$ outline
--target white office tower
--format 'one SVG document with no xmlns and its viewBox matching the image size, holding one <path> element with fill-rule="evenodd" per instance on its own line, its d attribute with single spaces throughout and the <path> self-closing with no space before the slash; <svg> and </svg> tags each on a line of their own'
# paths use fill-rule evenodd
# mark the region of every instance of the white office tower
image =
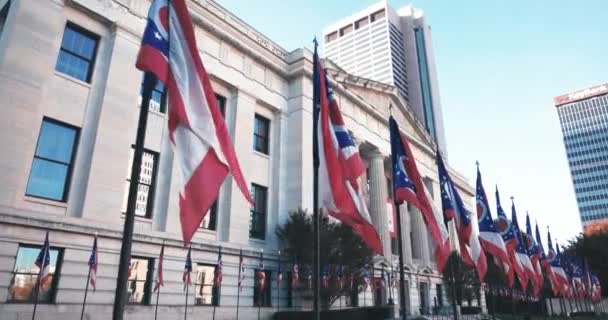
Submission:
<svg viewBox="0 0 608 320">
<path fill-rule="evenodd" d="M 435 140 L 441 151 L 446 154 L 446 143 L 434 55 L 432 48 L 431 28 L 427 24 L 422 10 L 408 5 L 396 11 L 384 0 L 323 29 L 323 47 L 325 56 L 349 73 L 365 78 L 394 86 L 407 102 L 428 132 Z"/>
</svg>

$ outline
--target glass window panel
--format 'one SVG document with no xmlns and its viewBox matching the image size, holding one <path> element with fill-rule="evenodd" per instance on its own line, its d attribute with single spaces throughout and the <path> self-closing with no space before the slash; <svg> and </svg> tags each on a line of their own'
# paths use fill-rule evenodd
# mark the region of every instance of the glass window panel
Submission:
<svg viewBox="0 0 608 320">
<path fill-rule="evenodd" d="M 61 48 L 57 59 L 56 70 L 62 73 L 66 74 L 82 81 L 89 82 L 92 69 L 91 65 L 94 61 L 97 44 L 97 38 L 84 31 L 80 30 L 74 26 L 68 24 L 65 29 L 62 40 Z"/>
<path fill-rule="evenodd" d="M 15 302 L 34 302 L 35 290 L 39 269 L 35 264 L 37 257 L 41 250 L 41 246 L 20 246 L 18 249 L 16 260 L 8 290 L 8 301 Z M 56 272 L 58 268 L 58 262 L 60 258 L 60 250 L 51 248 L 50 253 L 50 262 L 49 269 L 51 276 L 50 280 L 44 283 L 38 294 L 39 302 L 52 302 L 53 297 L 56 290 L 56 282 L 54 278 Z"/>
<path fill-rule="evenodd" d="M 144 304 L 148 303 L 149 283 L 148 279 L 150 274 L 149 269 L 151 259 L 145 258 L 137 258 L 135 257 L 131 259 L 131 263 L 129 271 L 128 286 L 128 302 L 135 304 Z"/>
<path fill-rule="evenodd" d="M 136 216 L 151 218 L 151 208 L 152 205 L 154 192 L 154 186 L 157 168 L 156 165 L 156 161 L 158 154 L 144 149 L 140 173 L 140 177 L 137 191 L 135 212 Z M 127 208 L 128 196 L 130 184 L 130 180 L 131 172 L 130 168 L 132 164 L 134 150 L 131 149 L 129 164 L 125 186 L 125 191 L 123 196 L 123 200 L 121 208 L 121 212 L 125 213 Z"/>
<path fill-rule="evenodd" d="M 65 187 L 69 166 L 35 158 L 33 162 L 26 192 L 26 194 L 56 200 L 62 200 L 64 196 Z"/>
<path fill-rule="evenodd" d="M 195 268 L 195 279 L 194 283 L 195 289 L 195 297 L 197 305 L 219 305 L 217 288 L 214 288 L 215 269 L 213 265 L 208 265 L 198 264 Z"/>
<path fill-rule="evenodd" d="M 66 127 L 52 122 L 44 121 L 41 130 L 36 152 L 36 156 L 45 158 L 67 164 L 71 163 L 72 153 L 77 133 L 75 129 Z"/>
</svg>

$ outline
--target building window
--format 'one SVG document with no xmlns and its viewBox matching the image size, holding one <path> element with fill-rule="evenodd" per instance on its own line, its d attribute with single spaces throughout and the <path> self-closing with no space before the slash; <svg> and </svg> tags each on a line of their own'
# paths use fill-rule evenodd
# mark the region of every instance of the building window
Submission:
<svg viewBox="0 0 608 320">
<path fill-rule="evenodd" d="M 395 237 L 391 237 L 391 253 L 394 255 L 399 255 L 398 244 L 398 239 Z M 396 220 L 395 223 L 394 221 L 395 225 L 396 225 Z M 397 232 L 396 230 L 395 232 Z"/>
<path fill-rule="evenodd" d="M 203 220 L 200 227 L 201 229 L 205 229 L 214 231 L 216 230 L 217 218 L 218 205 L 218 201 L 216 200 L 208 211 Z"/>
<path fill-rule="evenodd" d="M 254 150 L 261 153 L 268 155 L 269 153 L 269 144 L 270 120 L 257 114 L 256 113 L 254 121 Z"/>
<path fill-rule="evenodd" d="M 130 263 L 128 283 L 128 302 L 131 304 L 141 304 L 146 305 L 150 304 L 151 281 L 153 276 L 154 259 L 142 257 L 133 257 Z"/>
<path fill-rule="evenodd" d="M 162 113 L 166 113 L 166 100 L 164 96 L 164 86 L 161 81 L 157 81 L 156 85 L 152 90 L 150 102 L 149 106 L 149 110 Z M 144 77 L 146 76 L 142 77 L 142 81 L 140 89 L 140 95 L 143 95 L 144 85 Z"/>
<path fill-rule="evenodd" d="M 49 118 L 44 118 L 42 123 L 25 195 L 65 202 L 67 199 L 70 179 L 73 167 L 74 157 L 79 132 L 78 128 L 66 124 Z"/>
<path fill-rule="evenodd" d="M 221 113 L 224 118 L 225 118 L 226 99 L 225 97 L 218 94 L 215 94 L 216 100 Z"/>
<path fill-rule="evenodd" d="M 339 32 L 335 31 L 327 35 L 326 36 L 326 43 L 329 43 L 337 39 L 338 37 L 338 33 Z"/>
<path fill-rule="evenodd" d="M 11 4 L 11 1 L 9 0 L 8 2 L 4 4 L 4 7 L 0 7 L 0 35 L 1 35 L 8 16 L 8 11 Z"/>
<path fill-rule="evenodd" d="M 267 188 L 256 184 L 252 184 L 252 195 L 254 202 L 254 206 L 251 210 L 250 219 L 250 225 L 249 234 L 250 238 L 264 240 L 265 238 L 266 217 L 267 205 Z"/>
<path fill-rule="evenodd" d="M 90 83 L 99 37 L 88 31 L 72 23 L 68 23 L 65 29 L 59 54 L 56 66 L 56 70 L 79 80 Z"/>
<path fill-rule="evenodd" d="M 382 9 L 374 13 L 370 16 L 371 20 L 371 22 L 374 22 L 379 20 L 385 17 L 386 13 L 384 9 Z"/>
<path fill-rule="evenodd" d="M 443 305 L 443 285 L 441 284 L 436 284 L 436 288 L 437 304 L 440 307 L 444 306 Z"/>
<path fill-rule="evenodd" d="M 352 32 L 353 30 L 353 24 L 346 26 L 340 29 L 340 36 L 344 36 Z"/>
<path fill-rule="evenodd" d="M 211 265 L 198 264 L 195 269 L 196 275 L 194 286 L 195 292 L 196 305 L 212 305 L 219 306 L 219 289 L 214 287 L 215 275 L 215 266 Z"/>
<path fill-rule="evenodd" d="M 361 19 L 356 21 L 355 24 L 355 28 L 356 30 L 369 24 L 369 20 L 367 16 Z"/>
<path fill-rule="evenodd" d="M 158 153 L 145 149 L 143 153 L 136 201 L 135 215 L 141 217 L 150 218 L 152 215 L 156 179 L 158 167 L 157 161 L 158 157 Z M 125 214 L 127 207 L 131 173 L 131 168 L 133 161 L 134 150 L 132 148 L 129 163 L 129 168 L 125 185 L 125 193 L 123 199 L 122 212 Z"/>
<path fill-rule="evenodd" d="M 268 307 L 272 307 L 271 298 L 271 283 L 272 285 L 271 276 L 271 271 L 267 270 L 264 271 L 265 275 L 265 285 L 262 291 L 259 284 L 259 279 L 257 276 L 259 269 L 256 269 L 254 273 L 255 274 L 254 287 L 254 306 Z"/>
<path fill-rule="evenodd" d="M 37 283 L 37 279 L 40 269 L 34 264 L 41 250 L 42 246 L 26 245 L 20 245 L 18 248 L 15 265 L 11 274 L 11 280 L 8 291 L 8 301 L 12 302 L 33 303 L 35 298 L 35 290 Z M 58 279 L 60 272 L 63 255 L 63 249 L 50 247 L 50 263 L 49 267 L 50 273 L 50 279 L 44 282 L 40 288 L 38 294 L 38 303 L 53 303 L 54 301 L 58 285 Z"/>
</svg>

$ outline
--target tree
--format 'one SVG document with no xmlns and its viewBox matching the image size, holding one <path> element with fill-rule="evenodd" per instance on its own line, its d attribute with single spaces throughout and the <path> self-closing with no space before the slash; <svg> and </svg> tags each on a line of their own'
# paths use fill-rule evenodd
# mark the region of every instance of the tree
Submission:
<svg viewBox="0 0 608 320">
<path fill-rule="evenodd" d="M 450 299 L 453 299 L 455 290 L 455 295 L 457 304 L 462 305 L 462 301 L 465 300 L 470 304 L 473 298 L 478 295 L 481 285 L 475 269 L 465 263 L 460 255 L 456 252 L 452 252 L 444 268 L 443 275 L 447 275 L 451 278 L 446 289 Z"/>
<path fill-rule="evenodd" d="M 335 282 L 336 267 L 344 267 L 346 275 L 354 275 L 355 283 L 360 282 L 360 271 L 371 262 L 373 254 L 360 238 L 354 233 L 350 227 L 324 216 L 320 220 L 320 258 L 322 273 L 324 266 L 327 266 L 332 274 L 332 280 L 327 288 L 321 287 L 321 301 L 324 306 L 329 306 L 341 296 L 351 294 L 350 289 L 347 285 L 340 289 Z M 282 250 L 289 256 L 296 260 L 300 266 L 312 266 L 314 251 L 313 215 L 302 209 L 298 209 L 290 212 L 288 220 L 285 224 L 277 227 L 276 234 L 281 243 Z M 304 267 L 300 267 L 300 279 L 304 280 L 306 272 Z M 307 286 L 300 286 L 299 290 L 307 290 Z"/>
<path fill-rule="evenodd" d="M 565 255 L 576 256 L 586 259 L 590 269 L 597 275 L 601 283 L 603 296 L 608 295 L 608 230 L 604 230 L 600 229 L 593 233 L 589 234 L 580 234 L 574 239 L 570 240 L 564 251 Z"/>
</svg>

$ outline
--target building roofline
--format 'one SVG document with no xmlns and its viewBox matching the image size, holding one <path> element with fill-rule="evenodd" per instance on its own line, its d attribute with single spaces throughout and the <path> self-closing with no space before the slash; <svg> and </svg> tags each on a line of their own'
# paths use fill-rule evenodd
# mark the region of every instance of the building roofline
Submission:
<svg viewBox="0 0 608 320">
<path fill-rule="evenodd" d="M 349 16 L 342 18 L 335 22 L 322 28 L 322 33 L 323 37 L 330 33 L 338 30 L 348 24 L 353 23 L 363 17 L 371 14 L 377 11 L 382 8 L 390 7 L 387 0 L 381 0 Z"/>
<path fill-rule="evenodd" d="M 570 103 L 587 99 L 604 94 L 608 94 L 608 83 L 604 83 L 602 84 L 596 85 L 554 97 L 553 100 L 555 107 L 558 108 L 563 105 Z"/>
</svg>

